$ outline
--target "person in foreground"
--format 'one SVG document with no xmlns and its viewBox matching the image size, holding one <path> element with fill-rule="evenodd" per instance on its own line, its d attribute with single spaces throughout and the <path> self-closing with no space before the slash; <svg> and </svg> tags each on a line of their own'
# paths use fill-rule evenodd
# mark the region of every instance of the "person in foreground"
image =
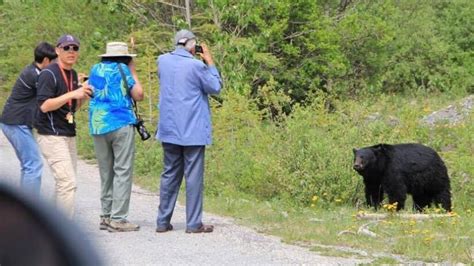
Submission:
<svg viewBox="0 0 474 266">
<path fill-rule="evenodd" d="M 8 98 L 4 107 L 0 120 L 2 130 L 8 140 L 12 145 L 15 151 L 17 157 L 20 161 L 21 169 L 21 186 L 27 190 L 28 192 L 37 196 L 40 194 L 42 170 L 43 165 L 38 146 L 33 135 L 32 129 L 35 115 L 38 108 L 36 100 L 37 90 L 36 84 L 41 70 L 48 66 L 57 56 L 54 46 L 46 42 L 42 42 L 36 46 L 34 53 L 34 62 L 24 68 L 14 85 L 11 94 Z"/>
<path fill-rule="evenodd" d="M 186 233 L 208 233 L 213 231 L 214 226 L 202 224 L 204 162 L 205 150 L 205 145 L 210 145 L 212 132 L 208 95 L 220 93 L 222 82 L 218 71 L 214 64 L 210 51 L 205 44 L 198 47 L 195 35 L 189 30 L 180 30 L 175 36 L 176 49 L 172 52 L 161 55 L 157 60 L 160 85 L 159 108 L 160 114 L 157 134 L 156 138 L 161 141 L 164 154 L 164 169 L 161 176 L 160 189 L 160 201 L 158 211 L 156 232 L 162 233 L 174 229 L 170 222 L 184 174 L 186 180 Z M 205 63 L 193 57 L 196 53 L 200 54 Z"/>
<path fill-rule="evenodd" d="M 89 98 L 91 91 L 87 83 L 83 84 L 79 84 L 77 74 L 73 67 L 79 56 L 79 50 L 80 44 L 78 39 L 71 35 L 67 34 L 60 37 L 57 42 L 55 50 L 58 56 L 57 62 L 50 65 L 41 72 L 38 79 L 38 86 L 37 101 L 40 109 L 35 124 L 38 134 L 37 140 L 42 153 L 53 173 L 55 178 L 55 184 L 56 200 L 58 204 L 65 212 L 68 217 L 72 219 L 74 212 L 74 204 L 76 188 L 76 172 L 77 160 L 75 112 L 80 108 L 83 102 Z"/>
<path fill-rule="evenodd" d="M 134 54 L 129 54 L 127 44 L 122 42 L 111 42 L 106 44 L 106 53 L 101 55 L 101 62 L 92 67 L 89 78 L 89 83 L 92 87 L 94 92 L 89 107 L 89 123 L 90 133 L 93 137 L 96 156 L 99 166 L 101 181 L 101 201 L 102 211 L 99 228 L 111 232 L 139 231 L 139 226 L 128 221 L 129 206 L 131 194 L 135 148 L 134 135 L 135 137 L 134 126 L 137 122 L 133 109 L 132 100 L 140 101 L 144 98 L 143 90 L 138 78 L 133 60 Z"/>
</svg>

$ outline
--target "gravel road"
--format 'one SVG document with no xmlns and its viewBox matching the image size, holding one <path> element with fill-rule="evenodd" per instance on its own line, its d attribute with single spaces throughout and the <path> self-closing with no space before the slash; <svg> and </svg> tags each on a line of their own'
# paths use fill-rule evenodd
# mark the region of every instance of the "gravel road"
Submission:
<svg viewBox="0 0 474 266">
<path fill-rule="evenodd" d="M 234 224 L 231 218 L 222 217 L 208 213 L 204 213 L 204 222 L 215 225 L 215 232 L 208 234 L 188 234 L 184 232 L 185 210 L 183 206 L 177 204 L 172 221 L 175 230 L 160 234 L 155 233 L 155 222 L 159 198 L 156 194 L 134 186 L 131 202 L 129 220 L 141 225 L 141 230 L 137 232 L 117 233 L 110 233 L 98 230 L 100 207 L 99 194 L 100 186 L 97 166 L 79 160 L 78 167 L 78 186 L 76 202 L 76 219 L 86 236 L 95 245 L 99 253 L 107 265 L 153 265 L 172 264 L 215 265 L 282 264 L 301 264 L 348 265 L 369 262 L 365 260 L 321 256 L 304 248 L 282 243 L 279 238 L 260 234 L 251 229 Z M 10 145 L 0 132 L 0 182 L 6 182 L 18 186 L 19 174 L 19 164 Z M 42 194 L 49 200 L 53 197 L 53 178 L 46 164 L 43 176 Z"/>
</svg>

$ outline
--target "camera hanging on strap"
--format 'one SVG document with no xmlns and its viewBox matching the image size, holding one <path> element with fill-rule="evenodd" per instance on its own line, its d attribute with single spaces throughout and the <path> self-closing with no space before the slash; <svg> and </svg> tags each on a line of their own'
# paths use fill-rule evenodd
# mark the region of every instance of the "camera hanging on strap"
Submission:
<svg viewBox="0 0 474 266">
<path fill-rule="evenodd" d="M 138 133 L 143 141 L 144 141 L 150 138 L 151 136 L 147 130 L 144 124 L 144 120 L 142 119 L 141 118 L 138 111 L 138 107 L 136 102 L 130 94 L 129 95 L 130 97 L 132 102 L 134 114 L 135 114 L 137 121 L 137 123 L 133 125 L 137 130 Z M 119 70 L 120 73 L 126 90 L 128 92 L 127 84 L 127 80 L 123 70 L 120 63 L 117 63 Z"/>
</svg>

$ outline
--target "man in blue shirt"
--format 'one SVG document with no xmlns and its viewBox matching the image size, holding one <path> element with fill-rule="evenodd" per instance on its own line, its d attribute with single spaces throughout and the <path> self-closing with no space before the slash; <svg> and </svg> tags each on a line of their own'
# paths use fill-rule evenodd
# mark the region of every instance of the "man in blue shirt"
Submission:
<svg viewBox="0 0 474 266">
<path fill-rule="evenodd" d="M 205 145 L 210 145 L 212 132 L 208 95 L 220 93 L 222 82 L 218 71 L 214 64 L 211 53 L 205 44 L 201 46 L 196 46 L 196 36 L 188 30 L 180 30 L 175 37 L 176 49 L 172 52 L 159 56 L 157 61 L 160 84 L 159 110 L 160 114 L 156 139 L 161 140 L 164 153 L 164 169 L 161 176 L 160 191 L 160 203 L 158 211 L 157 226 L 156 232 L 164 232 L 174 229 L 170 223 L 181 183 L 184 175 L 186 179 L 186 233 L 192 233 L 213 232 L 213 226 L 202 224 L 203 184 Z M 198 51 L 204 62 L 193 57 Z"/>
</svg>

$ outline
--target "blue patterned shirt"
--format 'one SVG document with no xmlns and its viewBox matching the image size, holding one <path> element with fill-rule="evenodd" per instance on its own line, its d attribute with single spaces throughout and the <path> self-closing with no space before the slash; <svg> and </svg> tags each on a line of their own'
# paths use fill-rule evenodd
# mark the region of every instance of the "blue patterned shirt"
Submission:
<svg viewBox="0 0 474 266">
<path fill-rule="evenodd" d="M 93 88 L 93 98 L 91 98 L 89 106 L 89 127 L 91 135 L 99 135 L 108 133 L 116 130 L 128 125 L 135 124 L 136 120 L 130 95 L 130 91 L 136 83 L 129 69 L 125 64 L 120 64 L 126 77 L 128 91 L 122 84 L 122 77 L 118 67 L 118 63 L 105 61 L 97 64 L 92 67 L 89 77 L 89 83 Z"/>
</svg>

